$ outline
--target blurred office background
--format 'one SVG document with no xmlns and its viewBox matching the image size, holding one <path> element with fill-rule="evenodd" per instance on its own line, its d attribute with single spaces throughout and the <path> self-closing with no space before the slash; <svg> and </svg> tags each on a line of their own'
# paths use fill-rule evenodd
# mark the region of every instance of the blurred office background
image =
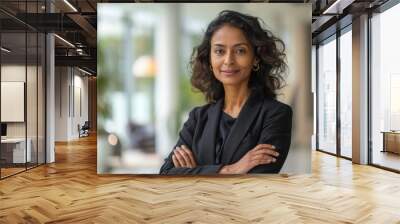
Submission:
<svg viewBox="0 0 400 224">
<path fill-rule="evenodd" d="M 287 86 L 280 91 L 279 100 L 292 106 L 294 113 L 292 143 L 289 155 L 281 172 L 294 173 L 310 173 L 311 151 L 313 128 L 313 101 L 311 73 L 311 4 L 242 4 L 220 3 L 213 4 L 98 4 L 98 76 L 97 80 L 98 94 L 98 173 L 122 173 L 157 174 L 164 158 L 170 153 L 177 140 L 178 133 L 190 110 L 195 106 L 206 104 L 202 94 L 193 90 L 190 84 L 190 72 L 189 61 L 194 47 L 199 44 L 207 25 L 221 10 L 230 9 L 257 16 L 265 22 L 265 26 L 285 42 L 289 70 L 286 76 Z"/>
</svg>

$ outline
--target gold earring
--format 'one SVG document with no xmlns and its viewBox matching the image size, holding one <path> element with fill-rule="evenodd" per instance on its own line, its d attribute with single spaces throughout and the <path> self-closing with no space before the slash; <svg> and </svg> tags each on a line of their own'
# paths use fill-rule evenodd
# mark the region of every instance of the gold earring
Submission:
<svg viewBox="0 0 400 224">
<path fill-rule="evenodd" d="M 253 66 L 252 70 L 255 71 L 259 71 L 260 67 L 259 63 L 258 62 L 257 64 Z"/>
</svg>

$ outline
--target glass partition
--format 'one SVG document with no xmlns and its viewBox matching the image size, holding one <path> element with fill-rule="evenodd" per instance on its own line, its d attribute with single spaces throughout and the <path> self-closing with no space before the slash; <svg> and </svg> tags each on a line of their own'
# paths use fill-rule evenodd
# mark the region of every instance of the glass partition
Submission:
<svg viewBox="0 0 400 224">
<path fill-rule="evenodd" d="M 46 42 L 45 35 L 35 28 L 19 21 L 11 15 L 0 12 L 0 37 L 1 55 L 0 60 L 1 102 L 0 109 L 1 127 L 0 162 L 0 178 L 2 179 L 11 175 L 27 170 L 45 162 L 45 60 L 46 56 L 45 47 Z M 23 16 L 25 12 L 32 13 L 40 13 L 44 12 L 43 6 L 45 1 L 20 1 L 17 8 L 14 7 L 18 16 Z M 9 7 L 13 7 L 12 3 L 1 2 L 0 6 Z"/>
<path fill-rule="evenodd" d="M 26 161 L 30 162 L 31 155 L 31 151 L 27 151 L 26 136 L 26 88 L 26 79 L 27 69 L 26 62 L 27 58 L 26 45 L 26 34 L 24 30 L 23 32 L 3 32 L 1 35 L 1 45 L 3 50 L 1 50 L 1 104 L 0 108 L 1 112 L 1 120 L 3 132 L 1 142 L 1 156 L 2 166 L 1 175 L 4 177 L 26 170 Z"/>
</svg>

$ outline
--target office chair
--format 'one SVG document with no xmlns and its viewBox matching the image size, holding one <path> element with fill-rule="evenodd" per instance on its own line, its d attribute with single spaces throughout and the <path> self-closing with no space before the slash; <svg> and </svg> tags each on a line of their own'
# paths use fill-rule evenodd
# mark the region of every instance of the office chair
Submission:
<svg viewBox="0 0 400 224">
<path fill-rule="evenodd" d="M 83 124 L 81 128 L 79 124 L 78 126 L 79 132 L 79 138 L 82 137 L 86 137 L 90 134 L 88 132 L 90 128 L 90 126 L 89 121 L 85 121 L 84 126 Z"/>
</svg>

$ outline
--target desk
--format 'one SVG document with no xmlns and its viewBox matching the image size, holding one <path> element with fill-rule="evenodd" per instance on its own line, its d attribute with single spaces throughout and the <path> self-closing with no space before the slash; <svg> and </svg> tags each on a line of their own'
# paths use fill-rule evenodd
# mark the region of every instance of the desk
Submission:
<svg viewBox="0 0 400 224">
<path fill-rule="evenodd" d="M 25 152 L 25 138 L 7 138 L 5 139 L 1 139 L 2 150 L 1 155 L 6 161 L 6 162 L 13 163 L 20 163 L 31 162 L 31 146 L 32 142 L 30 138 L 27 138 L 27 146 L 26 155 Z M 24 160 L 27 158 L 27 161 Z"/>
<path fill-rule="evenodd" d="M 383 133 L 383 152 L 390 152 L 398 154 L 400 154 L 400 132 L 395 132 L 391 131 L 387 132 L 383 131 L 385 132 L 380 132 Z"/>
</svg>

